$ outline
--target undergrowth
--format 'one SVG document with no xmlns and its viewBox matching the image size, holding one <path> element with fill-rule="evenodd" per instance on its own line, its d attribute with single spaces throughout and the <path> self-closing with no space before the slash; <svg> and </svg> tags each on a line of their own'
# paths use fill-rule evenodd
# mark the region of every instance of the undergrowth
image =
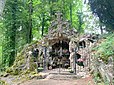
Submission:
<svg viewBox="0 0 114 85">
<path fill-rule="evenodd" d="M 9 85 L 4 81 L 0 80 L 0 85 Z"/>
<path fill-rule="evenodd" d="M 101 37 L 103 38 L 98 41 L 100 41 L 99 45 L 93 48 L 92 50 L 96 51 L 95 52 L 95 56 L 96 56 L 100 58 L 101 58 L 106 64 L 109 57 L 114 55 L 114 34 L 108 34 Z"/>
</svg>

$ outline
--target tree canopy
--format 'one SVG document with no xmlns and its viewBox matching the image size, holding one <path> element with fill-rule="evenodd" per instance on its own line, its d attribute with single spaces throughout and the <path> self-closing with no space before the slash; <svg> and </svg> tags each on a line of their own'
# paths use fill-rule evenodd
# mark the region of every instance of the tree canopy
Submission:
<svg viewBox="0 0 114 85">
<path fill-rule="evenodd" d="M 112 0 L 89 0 L 89 3 L 94 14 L 97 14 L 101 22 L 102 23 L 103 23 L 109 28 L 111 29 L 109 30 L 112 30 L 114 30 L 114 1 Z M 108 31 L 109 29 L 107 29 Z"/>
</svg>

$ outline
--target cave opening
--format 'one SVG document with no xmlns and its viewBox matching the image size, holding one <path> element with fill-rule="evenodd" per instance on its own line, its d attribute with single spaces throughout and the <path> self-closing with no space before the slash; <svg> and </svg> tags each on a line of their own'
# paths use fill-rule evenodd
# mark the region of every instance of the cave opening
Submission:
<svg viewBox="0 0 114 85">
<path fill-rule="evenodd" d="M 66 68 L 70 67 L 70 62 L 69 58 L 70 54 L 69 49 L 69 41 L 65 41 L 61 40 L 63 41 L 59 41 L 52 45 L 52 49 L 50 53 L 50 60 L 48 61 L 50 61 L 48 65 L 48 67 L 55 68 L 61 67 L 62 68 Z"/>
</svg>

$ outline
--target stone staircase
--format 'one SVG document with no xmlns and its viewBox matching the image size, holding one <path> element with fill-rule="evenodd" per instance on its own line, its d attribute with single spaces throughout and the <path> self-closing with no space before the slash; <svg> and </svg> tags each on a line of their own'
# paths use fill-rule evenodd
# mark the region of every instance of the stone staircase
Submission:
<svg viewBox="0 0 114 85">
<path fill-rule="evenodd" d="M 80 68 L 81 71 L 77 71 L 79 70 L 78 68 L 76 72 L 78 72 L 76 74 L 72 73 L 70 73 L 68 69 L 62 69 L 61 67 L 60 72 L 60 74 L 58 69 L 49 70 L 45 72 L 41 72 L 42 75 L 46 75 L 45 79 L 49 79 L 58 80 L 66 80 L 77 79 L 84 78 L 89 75 L 88 71 L 86 71 L 86 68 Z"/>
</svg>

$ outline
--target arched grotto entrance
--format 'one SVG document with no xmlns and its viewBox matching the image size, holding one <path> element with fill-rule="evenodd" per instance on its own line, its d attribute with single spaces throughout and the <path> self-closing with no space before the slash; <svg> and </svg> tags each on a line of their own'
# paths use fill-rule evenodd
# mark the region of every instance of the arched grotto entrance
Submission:
<svg viewBox="0 0 114 85">
<path fill-rule="evenodd" d="M 52 49 L 49 53 L 50 57 L 49 55 L 48 69 L 61 68 L 68 68 L 70 66 L 70 62 L 69 58 L 70 54 L 69 49 L 69 40 L 65 41 L 64 40 L 60 40 L 51 46 L 52 48 Z"/>
</svg>

